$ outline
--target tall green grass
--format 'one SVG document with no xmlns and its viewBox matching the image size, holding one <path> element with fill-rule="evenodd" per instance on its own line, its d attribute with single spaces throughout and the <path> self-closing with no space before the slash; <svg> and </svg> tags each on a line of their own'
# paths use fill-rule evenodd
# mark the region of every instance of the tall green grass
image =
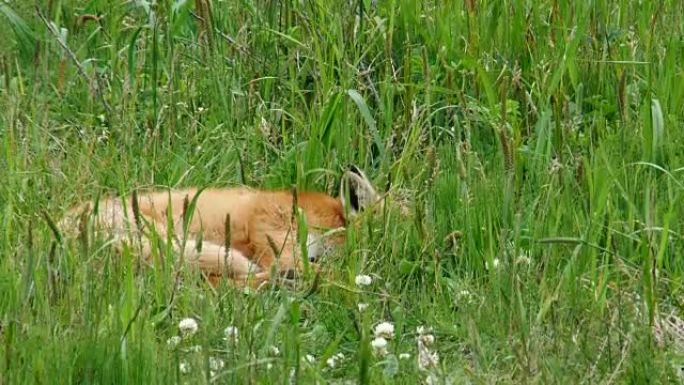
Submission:
<svg viewBox="0 0 684 385">
<path fill-rule="evenodd" d="M 5 383 L 426 383 L 677 383 L 684 361 L 676 335 L 659 339 L 663 319 L 682 314 L 684 185 L 684 3 L 677 1 L 414 1 L 157 1 L 55 0 L 33 3 L 0 2 L 0 334 L 0 382 Z M 223 286 L 215 290 L 191 272 L 141 267 L 134 248 L 118 254 L 103 240 L 86 233 L 78 239 L 62 239 L 50 226 L 75 202 L 152 186 L 251 186 L 308 189 L 337 193 L 339 173 L 350 163 L 361 165 L 395 205 L 348 231 L 348 244 L 323 265 L 332 272 L 310 293 L 307 281 L 294 288 L 246 292 Z M 425 372 L 417 365 L 417 326 L 431 326 L 441 364 Z M 390 320 L 397 330 L 384 357 L 372 352 L 373 325 Z M 172 350 L 165 341 L 178 333 L 178 322 L 188 316 L 199 321 L 199 331 Z M 376 278 L 370 287 L 356 287 L 355 275 L 364 273 Z M 239 329 L 238 341 L 224 340 L 223 330 L 231 324 Z M 325 360 L 340 352 L 346 357 L 330 369 Z M 212 370 L 210 359 L 221 358 L 226 366 Z"/>
</svg>

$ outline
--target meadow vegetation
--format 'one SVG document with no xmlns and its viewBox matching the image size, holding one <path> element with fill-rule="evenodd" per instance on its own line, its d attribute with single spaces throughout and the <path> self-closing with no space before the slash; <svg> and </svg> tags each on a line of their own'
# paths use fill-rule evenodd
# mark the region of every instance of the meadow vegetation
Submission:
<svg viewBox="0 0 684 385">
<path fill-rule="evenodd" d="M 677 0 L 499 1 L 325 0 L 157 0 L 51 0 L 28 2 L 3 0 L 0 11 L 0 384 L 66 383 L 184 383 L 477 384 L 488 383 L 678 383 L 684 364 L 684 322 L 680 321 L 684 285 L 684 2 Z M 349 230 L 346 245 L 323 264 L 328 273 L 317 283 L 305 278 L 293 288 L 268 287 L 258 291 L 209 286 L 198 274 L 165 262 L 153 270 L 140 264 L 133 249 L 119 253 L 85 227 L 77 239 L 67 239 L 53 226 L 67 209 L 79 201 L 151 187 L 252 185 L 264 188 L 298 188 L 337 193 L 340 173 L 351 163 L 361 166 L 393 204 Z"/>
</svg>

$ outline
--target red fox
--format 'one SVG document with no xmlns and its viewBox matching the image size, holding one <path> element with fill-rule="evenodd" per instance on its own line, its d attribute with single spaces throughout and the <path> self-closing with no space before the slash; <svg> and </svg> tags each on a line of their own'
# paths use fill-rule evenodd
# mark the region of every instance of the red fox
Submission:
<svg viewBox="0 0 684 385">
<path fill-rule="evenodd" d="M 297 213 L 292 210 L 297 207 L 307 226 L 306 255 L 313 264 L 326 252 L 344 241 L 344 228 L 348 222 L 347 211 L 352 217 L 359 211 L 376 204 L 382 205 L 382 200 L 360 168 L 352 166 L 342 175 L 339 198 L 316 192 L 273 191 L 257 190 L 245 187 L 201 190 L 194 188 L 172 191 L 160 191 L 137 194 L 123 198 L 108 198 L 95 202 L 86 202 L 69 211 L 59 227 L 72 234 L 77 231 L 83 218 L 93 217 L 96 231 L 111 237 L 116 246 L 140 241 L 141 257 L 150 263 L 153 255 L 153 237 L 157 236 L 162 240 L 172 239 L 173 250 L 202 271 L 212 284 L 216 285 L 224 275 L 235 285 L 259 286 L 271 279 L 272 271 L 283 274 L 301 271 L 303 265 L 301 244 L 298 240 L 301 231 Z"/>
</svg>

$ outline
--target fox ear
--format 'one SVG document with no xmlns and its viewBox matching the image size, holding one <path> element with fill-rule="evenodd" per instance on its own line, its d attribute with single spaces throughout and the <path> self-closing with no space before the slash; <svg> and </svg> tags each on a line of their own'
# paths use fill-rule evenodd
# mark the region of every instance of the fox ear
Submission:
<svg viewBox="0 0 684 385">
<path fill-rule="evenodd" d="M 363 172 L 356 165 L 350 165 L 341 178 L 340 189 L 340 199 L 344 208 L 348 204 L 352 214 L 355 214 L 375 203 L 379 200 L 379 195 L 377 194 L 370 181 Z"/>
</svg>

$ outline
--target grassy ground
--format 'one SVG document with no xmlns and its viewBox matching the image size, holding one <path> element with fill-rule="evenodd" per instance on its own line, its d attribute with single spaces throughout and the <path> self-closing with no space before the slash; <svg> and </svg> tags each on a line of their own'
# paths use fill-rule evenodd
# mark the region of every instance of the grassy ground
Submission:
<svg viewBox="0 0 684 385">
<path fill-rule="evenodd" d="M 664 319 L 676 322 L 682 311 L 684 230 L 684 4 L 680 1 L 419 1 L 415 0 L 343 1 L 165 1 L 51 0 L 38 2 L 0 1 L 0 383 L 406 383 L 677 383 L 684 360 L 683 342 Z M 58 240 L 48 224 L 76 202 L 106 194 L 125 194 L 137 187 L 246 184 L 270 188 L 294 186 L 335 193 L 337 178 L 347 163 L 360 164 L 380 188 L 409 209 L 403 216 L 395 207 L 349 231 L 347 245 L 324 265 L 334 272 L 309 296 L 304 281 L 299 288 L 245 292 L 227 287 L 212 290 L 194 273 L 182 271 L 182 285 L 174 290 L 174 271 L 136 268 L 135 254 L 118 255 L 102 240 Z M 431 327 L 439 364 L 421 369 L 416 339 L 418 326 Z M 396 327 L 384 356 L 372 350 L 373 327 L 384 320 Z M 173 349 L 167 345 L 186 316 L 198 321 L 198 331 Z M 355 286 L 357 273 L 374 277 L 370 287 Z M 224 340 L 224 328 L 235 325 L 240 338 Z M 332 369 L 326 360 L 339 352 L 345 354 Z"/>
</svg>

